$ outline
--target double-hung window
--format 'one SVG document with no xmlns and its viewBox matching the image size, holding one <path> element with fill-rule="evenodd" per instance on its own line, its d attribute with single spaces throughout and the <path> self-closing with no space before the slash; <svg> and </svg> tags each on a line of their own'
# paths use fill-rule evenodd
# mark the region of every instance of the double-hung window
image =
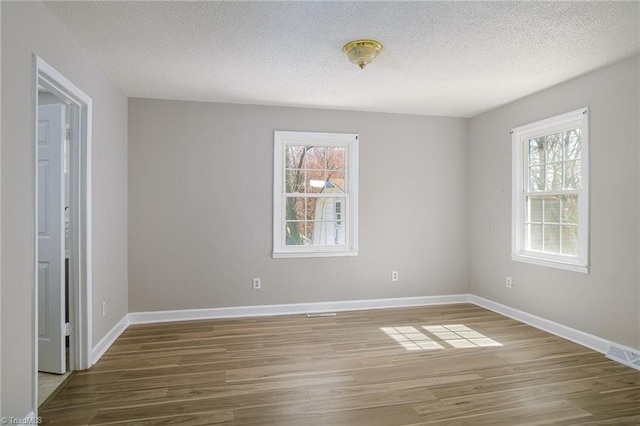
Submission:
<svg viewBox="0 0 640 426">
<path fill-rule="evenodd" d="M 588 179 L 588 110 L 584 108 L 516 128 L 512 133 L 513 153 L 512 260 L 520 261 L 587 273 L 589 264 Z"/>
<path fill-rule="evenodd" d="M 352 134 L 275 131 L 274 136 L 274 194 L 273 257 L 355 256 L 358 252 L 357 232 L 358 184 L 358 134 Z"/>
</svg>

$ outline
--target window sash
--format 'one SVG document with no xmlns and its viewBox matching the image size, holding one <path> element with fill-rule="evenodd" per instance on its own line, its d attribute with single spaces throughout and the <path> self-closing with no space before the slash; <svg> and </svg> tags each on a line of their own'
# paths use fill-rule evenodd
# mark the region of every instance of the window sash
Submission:
<svg viewBox="0 0 640 426">
<path fill-rule="evenodd" d="M 342 207 L 343 211 L 343 216 L 341 221 L 335 219 L 331 220 L 325 220 L 313 218 L 311 219 L 306 219 L 306 214 L 304 219 L 290 219 L 286 218 L 286 206 L 287 198 L 292 198 L 291 195 L 295 198 L 328 198 L 340 199 L 343 201 L 342 205 L 349 206 L 350 198 L 348 194 L 342 193 L 326 194 L 322 197 L 315 197 L 321 194 L 290 194 L 286 193 L 282 195 L 282 205 L 284 225 L 282 228 L 281 240 L 285 249 L 289 248 L 293 249 L 297 247 L 320 247 L 324 250 L 336 248 L 336 250 L 340 250 L 340 247 L 349 247 L 350 224 L 348 220 L 345 220 L 345 207 Z M 337 227 L 339 222 L 343 222 L 341 226 L 345 229 L 345 240 L 344 244 L 287 244 L 287 224 L 298 223 L 311 223 L 313 227 L 317 224 L 330 223 L 336 223 Z"/>
<path fill-rule="evenodd" d="M 580 220 L 576 211 L 576 220 L 572 221 L 570 216 L 565 217 L 564 204 L 569 200 L 564 200 L 562 196 L 549 196 L 545 194 L 536 194 L 536 195 L 525 197 L 526 208 L 525 219 L 525 248 L 527 251 L 573 257 L 578 257 L 579 226 Z M 538 220 L 532 217 L 532 200 L 540 200 L 540 210 Z M 555 230 L 557 237 L 547 241 L 547 235 L 552 235 Z M 553 203 L 554 198 L 557 202 L 557 207 L 552 204 L 547 211 L 547 203 Z M 568 196 L 574 195 L 577 205 L 579 205 L 579 195 L 576 193 Z M 554 217 L 547 217 L 547 212 L 554 213 Z M 539 235 L 539 239 L 533 238 L 537 234 Z M 548 247 L 556 247 L 554 250 Z"/>
</svg>

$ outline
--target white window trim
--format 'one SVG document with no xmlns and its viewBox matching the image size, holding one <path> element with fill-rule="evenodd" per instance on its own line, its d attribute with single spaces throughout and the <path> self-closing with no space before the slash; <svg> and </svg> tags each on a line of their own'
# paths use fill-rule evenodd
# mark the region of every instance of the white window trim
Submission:
<svg viewBox="0 0 640 426">
<path fill-rule="evenodd" d="M 512 164 L 512 260 L 527 263 L 584 273 L 589 273 L 589 144 L 588 109 L 587 107 L 559 115 L 516 128 L 512 130 L 513 159 Z M 531 138 L 564 130 L 576 125 L 578 121 L 582 130 L 581 167 L 581 178 L 582 186 L 578 191 L 578 253 L 576 257 L 529 251 L 525 249 L 525 225 L 526 217 L 525 174 L 527 158 L 524 151 L 524 142 Z"/>
<path fill-rule="evenodd" d="M 273 258 L 325 257 L 358 256 L 358 144 L 359 134 L 304 132 L 282 131 L 274 131 L 274 170 L 273 203 Z M 346 177 L 347 187 L 341 197 L 345 198 L 346 205 L 342 205 L 342 222 L 346 229 L 346 246 L 285 246 L 283 215 L 285 208 L 285 201 L 283 179 L 283 149 L 286 144 L 292 144 L 307 145 L 320 144 L 324 146 L 343 146 L 347 148 L 347 164 Z"/>
</svg>

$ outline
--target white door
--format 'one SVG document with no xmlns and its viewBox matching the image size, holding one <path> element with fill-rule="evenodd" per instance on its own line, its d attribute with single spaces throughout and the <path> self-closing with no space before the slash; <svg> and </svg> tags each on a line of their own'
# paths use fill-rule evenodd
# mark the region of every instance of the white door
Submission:
<svg viewBox="0 0 640 426">
<path fill-rule="evenodd" d="M 38 256 L 37 282 L 38 288 L 38 371 L 62 374 L 66 371 L 64 290 L 65 277 L 64 264 L 65 245 L 64 232 L 64 207 L 63 141 L 65 125 L 64 106 L 59 104 L 38 106 L 37 154 L 38 158 L 37 182 L 38 200 L 37 212 Z"/>
</svg>

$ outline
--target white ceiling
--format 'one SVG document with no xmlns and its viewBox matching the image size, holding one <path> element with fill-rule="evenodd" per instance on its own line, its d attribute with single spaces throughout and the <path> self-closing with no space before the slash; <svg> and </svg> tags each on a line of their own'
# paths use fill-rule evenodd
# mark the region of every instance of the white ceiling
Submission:
<svg viewBox="0 0 640 426">
<path fill-rule="evenodd" d="M 73 2 L 57 1 L 45 3 L 53 15 L 61 22 L 108 76 L 129 96 L 138 97 L 340 109 L 464 117 L 470 117 L 640 52 L 640 2 L 456 2 L 452 1 L 398 2 L 178 2 Z M 341 48 L 346 42 L 360 38 L 375 38 L 386 47 L 376 61 L 362 70 L 348 61 Z"/>
</svg>

